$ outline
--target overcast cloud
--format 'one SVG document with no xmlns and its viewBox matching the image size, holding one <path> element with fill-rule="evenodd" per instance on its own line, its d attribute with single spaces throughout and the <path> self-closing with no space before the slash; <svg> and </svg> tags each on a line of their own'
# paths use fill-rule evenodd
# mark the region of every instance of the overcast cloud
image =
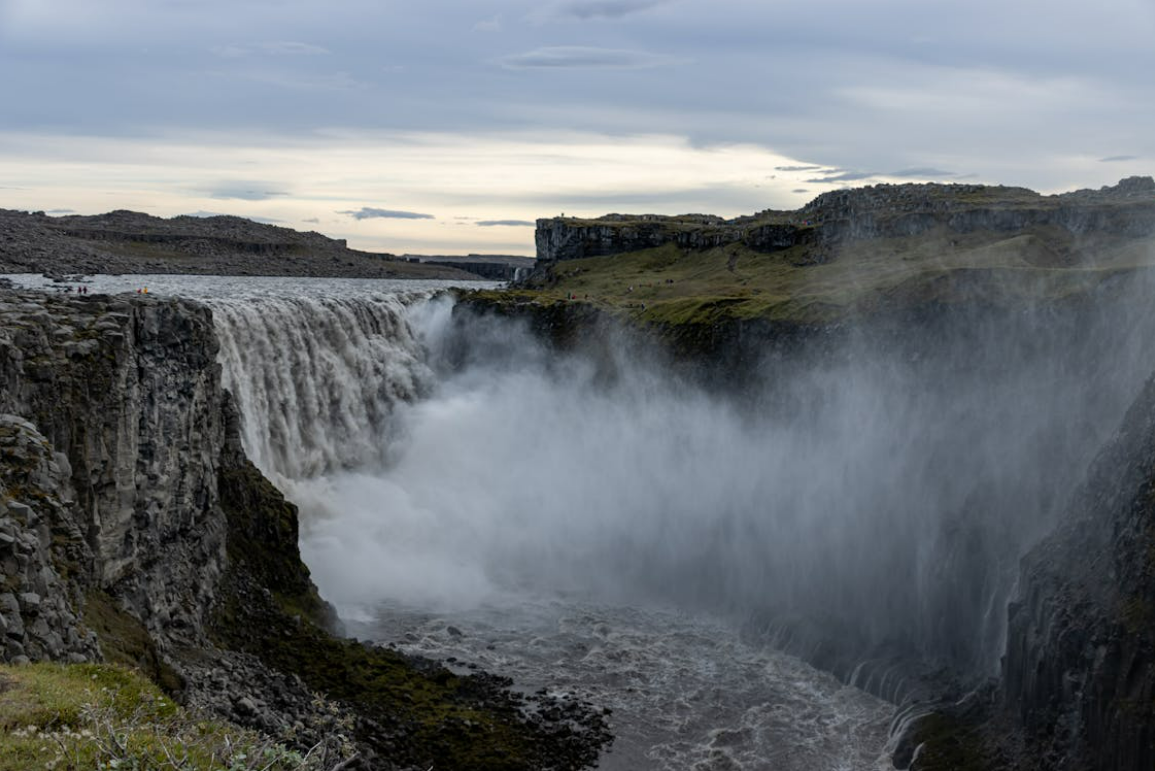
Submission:
<svg viewBox="0 0 1155 771">
<path fill-rule="evenodd" d="M 804 203 L 806 197 L 843 186 L 885 181 L 962 180 L 1022 185 L 1049 192 L 1112 183 L 1123 175 L 1155 173 L 1155 45 L 1155 5 L 1148 0 L 1015 0 L 895 0 L 867 3 L 856 0 L 555 0 L 453 0 L 405 5 L 368 0 L 0 0 L 0 206 L 13 208 L 142 209 L 164 214 L 228 205 L 298 224 L 318 216 L 317 228 L 365 245 L 444 253 L 447 248 L 532 251 L 532 234 L 509 228 L 452 228 L 453 216 L 474 211 L 489 222 L 566 212 L 595 215 L 600 201 L 618 201 L 650 212 L 713 211 L 727 216 Z M 613 145 L 631 150 L 599 191 L 580 183 L 568 203 L 566 179 L 583 171 L 591 153 L 608 159 Z M 416 198 L 413 171 L 449 153 L 462 172 Z M 433 222 L 323 212 L 361 212 L 364 200 L 389 200 L 403 213 L 428 212 Z M 99 195 L 66 159 L 77 153 L 103 182 Z M 517 167 L 522 154 L 533 155 L 534 175 L 515 174 L 517 191 L 497 182 Z M 696 179 L 677 178 L 650 161 L 655 156 L 693 168 Z M 315 167 L 322 153 L 348 172 L 327 178 Z M 388 145 L 392 152 L 353 159 L 349 149 Z M 732 169 L 761 168 L 776 160 L 759 178 L 739 179 Z M 698 161 L 721 151 L 734 162 L 716 168 Z M 261 168 L 245 171 L 254 147 L 263 148 Z M 326 187 L 323 193 L 300 182 L 305 175 Z M 259 172 L 264 184 L 246 185 Z"/>
<path fill-rule="evenodd" d="M 506 69 L 548 69 L 555 68 L 578 69 L 635 69 L 665 66 L 679 63 L 678 59 L 649 52 L 598 48 L 583 46 L 560 46 L 541 48 L 521 54 L 504 57 L 498 61 Z"/>
<path fill-rule="evenodd" d="M 411 220 L 428 219 L 434 219 L 433 215 L 404 211 L 390 210 L 372 207 L 363 207 L 358 210 L 341 211 L 336 213 L 347 215 L 357 220 L 376 219 L 407 219 Z"/>
<path fill-rule="evenodd" d="M 572 0 L 551 6 L 558 16 L 570 16 L 580 19 L 596 19 L 601 18 L 614 19 L 658 6 L 670 0 Z"/>
</svg>

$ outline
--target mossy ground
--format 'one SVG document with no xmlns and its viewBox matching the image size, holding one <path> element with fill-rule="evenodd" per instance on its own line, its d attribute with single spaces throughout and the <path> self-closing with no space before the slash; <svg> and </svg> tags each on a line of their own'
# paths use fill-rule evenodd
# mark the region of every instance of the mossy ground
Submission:
<svg viewBox="0 0 1155 771">
<path fill-rule="evenodd" d="M 916 761 L 912 767 L 918 771 L 987 771 L 993 767 L 984 753 L 976 727 L 939 713 L 935 713 L 922 718 L 916 730 L 915 745 L 922 745 Z"/>
<path fill-rule="evenodd" d="M 437 767 L 486 770 L 535 768 L 534 737 L 519 720 L 513 700 L 502 704 L 492 697 L 479 700 L 474 683 L 439 667 L 420 669 L 396 652 L 334 637 L 307 622 L 296 623 L 269 607 L 256 608 L 251 596 L 243 601 L 248 608 L 235 601 L 224 609 L 221 641 L 229 647 L 254 654 L 273 669 L 298 675 L 312 689 L 349 706 L 368 720 L 358 728 L 359 739 L 393 762 Z M 229 622 L 229 618 L 246 620 L 244 626 Z"/>
<path fill-rule="evenodd" d="M 561 262 L 553 266 L 539 289 L 507 295 L 507 301 L 550 303 L 582 301 L 648 325 L 714 324 L 719 321 L 759 319 L 800 324 L 826 324 L 890 309 L 930 303 L 953 304 L 981 298 L 991 302 L 1019 303 L 1039 299 L 1061 299 L 1083 292 L 1115 274 L 1151 266 L 1155 259 L 1155 239 L 1126 239 L 1103 235 L 1076 238 L 1058 229 L 1042 227 L 1011 236 L 1004 233 L 934 231 L 911 238 L 893 238 L 851 242 L 818 256 L 814 246 L 804 244 L 773 253 L 756 252 L 738 243 L 700 251 L 668 245 L 637 252 Z"/>
<path fill-rule="evenodd" d="M 180 677 L 159 655 L 154 642 L 144 626 L 135 618 L 118 607 L 113 599 L 100 590 L 92 589 L 86 595 L 83 619 L 87 627 L 96 633 L 101 643 L 101 649 L 108 662 L 139 670 L 171 695 L 177 692 L 183 687 Z"/>
<path fill-rule="evenodd" d="M 0 771 L 91 771 L 95 769 L 183 769 L 187 771 L 219 771 L 267 767 L 269 771 L 284 771 L 303 768 L 302 757 L 251 732 L 218 722 L 201 720 L 182 709 L 143 676 L 115 666 L 38 664 L 18 667 L 0 666 Z"/>
</svg>

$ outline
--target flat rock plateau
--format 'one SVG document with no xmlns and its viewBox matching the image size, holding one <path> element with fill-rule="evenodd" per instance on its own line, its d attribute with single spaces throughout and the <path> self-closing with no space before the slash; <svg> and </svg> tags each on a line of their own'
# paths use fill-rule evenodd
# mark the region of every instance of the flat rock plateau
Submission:
<svg viewBox="0 0 1155 771">
<path fill-rule="evenodd" d="M 88 274 L 177 274 L 438 279 L 477 280 L 479 275 L 444 264 L 434 265 L 390 255 L 348 249 L 344 240 L 331 239 L 313 231 L 306 233 L 231 216 L 160 218 L 123 209 L 99 215 L 54 217 L 43 214 L 0 209 L 0 273 L 46 272 L 55 275 Z"/>
</svg>

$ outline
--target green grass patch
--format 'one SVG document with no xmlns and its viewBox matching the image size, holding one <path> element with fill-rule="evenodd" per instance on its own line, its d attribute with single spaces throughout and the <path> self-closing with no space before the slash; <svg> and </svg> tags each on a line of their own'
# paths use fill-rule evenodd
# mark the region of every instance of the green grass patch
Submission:
<svg viewBox="0 0 1155 771">
<path fill-rule="evenodd" d="M 38 664 L 19 667 L 0 666 L 0 771 L 86 771 L 107 769 L 209 771 L 244 771 L 261 768 L 270 771 L 284 771 L 320 768 L 302 756 L 255 733 L 224 723 L 200 719 L 177 705 L 143 676 L 115 666 Z"/>
<path fill-rule="evenodd" d="M 560 262 L 552 267 L 539 290 L 497 293 L 503 303 L 557 303 L 575 299 L 639 321 L 663 325 L 714 324 L 720 321 L 758 319 L 806 324 L 825 323 L 917 304 L 953 304 L 977 301 L 1007 303 L 1062 300 L 1093 288 L 1110 275 L 1151 267 L 1155 260 L 1155 238 L 1075 237 L 1059 229 L 1042 227 L 1023 233 L 956 233 L 941 229 L 908 238 L 873 239 L 831 247 L 824 254 L 809 244 L 771 253 L 758 252 L 738 243 L 705 250 L 684 249 L 672 244 L 636 252 Z"/>
</svg>

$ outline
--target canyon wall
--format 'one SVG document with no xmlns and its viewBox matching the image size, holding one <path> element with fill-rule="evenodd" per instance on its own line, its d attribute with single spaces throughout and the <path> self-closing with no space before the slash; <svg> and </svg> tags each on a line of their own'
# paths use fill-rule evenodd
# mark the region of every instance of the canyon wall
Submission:
<svg viewBox="0 0 1155 771">
<path fill-rule="evenodd" d="M 208 310 L 193 303 L 144 301 L 101 297 L 68 299 L 34 294 L 0 296 L 0 412 L 23 420 L 10 419 L 5 505 L 27 531 L 42 528 L 38 541 L 63 556 L 54 559 L 37 558 L 37 576 L 54 572 L 72 586 L 73 614 L 78 614 L 86 591 L 112 593 L 124 611 L 143 621 L 157 638 L 197 645 L 205 640 L 206 615 L 224 567 L 225 521 L 218 504 L 217 479 L 225 434 L 216 343 Z M 16 473 L 21 467 L 35 463 L 46 468 L 36 481 Z M 18 589 L 46 589 L 26 568 Z"/>
</svg>

